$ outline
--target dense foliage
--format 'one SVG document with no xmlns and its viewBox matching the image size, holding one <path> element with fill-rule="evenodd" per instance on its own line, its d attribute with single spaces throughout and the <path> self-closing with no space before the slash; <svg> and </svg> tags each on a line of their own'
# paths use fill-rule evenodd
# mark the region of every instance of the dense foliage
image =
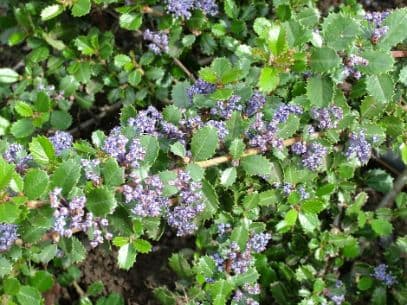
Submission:
<svg viewBox="0 0 407 305">
<path fill-rule="evenodd" d="M 407 249 L 406 222 L 407 193 L 403 191 L 407 172 L 388 172 L 379 157 L 391 150 L 407 165 L 407 68 L 406 64 L 407 7 L 384 12 L 367 12 L 353 0 L 333 9 L 323 18 L 312 0 L 244 1 L 225 0 L 135 1 L 104 0 L 12 1 L 0 2 L 0 34 L 2 58 L 0 73 L 0 289 L 2 304 L 41 305 L 56 284 L 80 290 L 80 304 L 125 304 L 120 295 L 100 296 L 104 285 L 97 281 L 83 292 L 77 283 L 81 274 L 75 266 L 96 246 L 115 253 L 120 269 L 139 268 L 136 255 L 150 253 L 170 229 L 179 238 L 193 237 L 193 247 L 173 254 L 168 263 L 178 278 L 177 284 L 154 288 L 156 298 L 164 305 L 345 304 L 407 304 L 407 292 L 405 268 Z M 115 127 L 88 131 L 108 114 L 120 110 L 120 118 Z"/>
</svg>

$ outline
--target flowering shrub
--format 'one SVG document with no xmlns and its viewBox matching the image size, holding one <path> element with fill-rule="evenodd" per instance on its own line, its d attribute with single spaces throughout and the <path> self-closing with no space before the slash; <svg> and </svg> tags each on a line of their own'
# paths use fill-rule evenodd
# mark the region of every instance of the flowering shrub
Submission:
<svg viewBox="0 0 407 305">
<path fill-rule="evenodd" d="M 136 256 L 153 251 L 152 241 L 158 245 L 167 229 L 180 238 L 194 238 L 194 250 L 173 253 L 168 263 L 179 279 L 175 286 L 154 287 L 155 298 L 164 305 L 181 304 L 249 305 L 260 304 L 407 304 L 406 267 L 407 239 L 404 228 L 407 204 L 406 183 L 407 172 L 382 166 L 381 156 L 390 150 L 407 164 L 406 106 L 407 70 L 406 66 L 407 8 L 381 12 L 367 12 L 353 0 L 322 17 L 312 1 L 257 1 L 239 5 L 234 0 L 130 1 L 107 0 L 39 1 L 7 1 L 0 21 L 2 46 L 17 62 L 0 69 L 0 153 L 0 290 L 4 304 L 41 305 L 55 285 L 74 286 L 79 291 L 81 304 L 125 304 L 118 294 L 95 298 L 104 291 L 99 281 L 82 292 L 74 266 L 85 260 L 88 252 L 98 246 L 117 254 L 117 265 L 123 269 L 138 268 Z M 120 107 L 120 118 L 115 127 L 88 132 L 89 140 L 76 137 Z"/>
</svg>

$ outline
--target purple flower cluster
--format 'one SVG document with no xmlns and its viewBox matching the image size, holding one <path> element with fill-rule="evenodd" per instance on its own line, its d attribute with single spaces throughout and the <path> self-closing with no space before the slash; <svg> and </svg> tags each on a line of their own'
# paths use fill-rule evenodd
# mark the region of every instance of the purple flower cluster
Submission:
<svg viewBox="0 0 407 305">
<path fill-rule="evenodd" d="M 267 233 L 257 233 L 259 234 L 255 234 L 249 239 L 248 243 L 248 247 L 252 252 L 259 253 L 265 251 L 268 243 L 271 238 L 271 234 Z"/>
<path fill-rule="evenodd" d="M 158 175 L 148 177 L 141 182 L 137 181 L 136 186 L 126 185 L 123 186 L 123 194 L 125 197 L 125 203 L 135 203 L 134 207 L 131 210 L 134 215 L 142 217 L 158 217 L 164 215 L 170 204 L 170 201 L 167 197 L 163 196 L 163 192 L 164 186 Z"/>
<path fill-rule="evenodd" d="M 54 208 L 54 221 L 53 230 L 61 236 L 69 238 L 73 233 L 82 231 L 83 232 L 87 232 L 91 237 L 90 246 L 95 247 L 104 242 L 104 239 L 109 240 L 112 238 L 112 234 L 106 231 L 106 227 L 108 226 L 108 220 L 103 218 L 94 217 L 92 213 L 85 211 L 86 197 L 84 196 L 78 196 L 74 197 L 69 202 L 61 196 L 62 189 L 57 187 L 49 193 L 51 207 Z"/>
<path fill-rule="evenodd" d="M 182 131 L 179 127 L 169 122 L 163 121 L 162 120 L 161 125 L 162 133 L 169 139 L 179 140 L 181 143 L 185 145 L 185 139 L 186 133 Z"/>
<path fill-rule="evenodd" d="M 236 95 L 232 95 L 228 100 L 224 101 L 218 101 L 215 107 L 214 107 L 210 109 L 210 113 L 213 115 L 217 115 L 223 118 L 229 119 L 232 115 L 234 111 L 238 111 L 239 112 L 243 110 L 243 106 L 240 103 L 241 97 Z"/>
<path fill-rule="evenodd" d="M 149 106 L 146 110 L 140 111 L 135 118 L 130 118 L 128 121 L 128 125 L 133 127 L 141 134 L 145 134 L 156 135 L 158 134 L 157 129 L 159 125 L 163 118 L 160 112 L 153 106 Z"/>
<path fill-rule="evenodd" d="M 143 34 L 143 37 L 145 41 L 149 41 L 148 47 L 154 54 L 158 55 L 162 53 L 162 52 L 166 53 L 169 51 L 168 42 L 168 36 L 166 33 L 162 32 L 157 32 L 146 29 Z"/>
<path fill-rule="evenodd" d="M 371 40 L 373 44 L 377 44 L 381 37 L 385 35 L 388 31 L 388 26 L 383 26 L 382 24 L 383 22 L 387 17 L 390 13 L 389 11 L 386 11 L 382 12 L 370 12 L 366 13 L 365 18 L 368 21 L 372 23 L 374 27 L 373 31 L 371 35 Z"/>
<path fill-rule="evenodd" d="M 318 143 L 312 143 L 308 145 L 303 142 L 298 142 L 292 145 L 291 149 L 293 153 L 302 156 L 302 164 L 306 167 L 311 170 L 317 170 L 321 166 L 324 159 L 328 152 L 327 148 L 322 145 Z"/>
<path fill-rule="evenodd" d="M 19 144 L 10 144 L 6 151 L 3 153 L 3 157 L 7 162 L 12 163 L 16 165 L 16 171 L 20 173 L 24 172 L 27 168 L 29 164 L 28 164 L 32 159 L 31 155 L 27 155 L 27 154 L 23 146 Z"/>
<path fill-rule="evenodd" d="M 49 137 L 49 139 L 53 145 L 55 150 L 56 155 L 60 155 L 65 151 L 71 148 L 73 142 L 73 138 L 71 134 L 67 132 L 61 131 L 56 131 L 56 132 L 53 136 Z"/>
<path fill-rule="evenodd" d="M 15 242 L 18 237 L 17 229 L 17 225 L 13 224 L 4 223 L 0 223 L 0 252 L 3 252 L 8 250 L 13 246 Z"/>
<path fill-rule="evenodd" d="M 308 199 L 310 195 L 309 194 L 305 189 L 304 186 L 297 186 L 297 188 L 295 187 L 290 183 L 274 183 L 273 186 L 274 187 L 281 190 L 285 196 L 286 196 L 290 195 L 293 191 L 297 191 L 300 195 L 301 200 L 303 200 Z"/>
<path fill-rule="evenodd" d="M 319 108 L 312 108 L 311 111 L 311 116 L 318 124 L 318 128 L 322 130 L 322 129 L 337 128 L 337 126 L 339 122 L 343 117 L 343 109 L 337 106 L 329 106 L 331 107 Z"/>
<path fill-rule="evenodd" d="M 213 93 L 216 89 L 216 85 L 208 83 L 208 82 L 201 80 L 203 79 L 198 79 L 192 86 L 187 89 L 187 95 L 191 101 L 192 102 L 194 96 L 200 94 L 209 94 Z"/>
<path fill-rule="evenodd" d="M 345 300 L 345 296 L 342 294 L 338 295 L 331 295 L 330 298 L 332 302 L 336 305 L 341 305 Z"/>
<path fill-rule="evenodd" d="M 354 77 L 356 79 L 360 79 L 362 75 L 357 66 L 366 66 L 370 63 L 365 58 L 352 54 L 345 59 L 345 67 L 343 73 L 344 77 L 346 78 L 350 76 Z"/>
<path fill-rule="evenodd" d="M 248 117 L 252 116 L 261 110 L 265 103 L 266 103 L 266 99 L 265 98 L 260 92 L 256 91 L 254 93 L 249 100 L 248 99 L 247 106 L 245 112 Z"/>
<path fill-rule="evenodd" d="M 259 305 L 259 302 L 258 302 L 251 297 L 251 296 L 260 294 L 260 286 L 258 283 L 250 284 L 246 283 L 245 285 L 244 283 L 243 289 L 236 289 L 233 296 L 232 301 L 238 303 L 238 304 L 255 305 Z"/>
<path fill-rule="evenodd" d="M 374 273 L 373 271 L 372 276 L 378 280 L 383 282 L 385 285 L 389 287 L 392 286 L 397 283 L 397 281 L 395 277 L 389 272 L 387 271 L 388 267 L 386 264 L 380 264 L 374 268 Z"/>
<path fill-rule="evenodd" d="M 195 222 L 197 217 L 205 208 L 204 199 L 202 189 L 202 184 L 199 182 L 193 181 L 191 176 L 186 171 L 179 171 L 177 175 L 177 179 L 171 183 L 179 190 L 178 197 L 178 203 L 173 209 L 168 212 L 168 217 L 167 221 L 169 225 L 177 230 L 177 236 L 184 236 L 192 234 L 196 231 L 197 227 Z"/>
<path fill-rule="evenodd" d="M 218 231 L 217 229 L 218 234 L 222 236 L 223 235 L 227 233 L 230 233 L 231 229 L 231 224 L 227 223 L 220 223 L 220 225 L 219 223 L 217 227 Z"/>
<path fill-rule="evenodd" d="M 291 105 L 283 105 L 279 106 L 273 116 L 272 122 L 276 124 L 278 124 L 286 122 L 290 114 L 298 115 L 302 115 L 303 111 L 302 107 L 294 104 L 289 104 Z"/>
<path fill-rule="evenodd" d="M 100 171 L 99 168 L 100 160 L 98 159 L 89 160 L 85 159 L 81 159 L 81 164 L 84 170 L 86 179 L 87 179 L 91 181 L 97 185 L 101 183 Z"/>
<path fill-rule="evenodd" d="M 370 158 L 371 154 L 371 146 L 367 141 L 365 135 L 363 131 L 360 131 L 356 133 L 352 133 L 349 138 L 348 148 L 347 149 L 344 155 L 348 158 L 355 157 L 363 164 L 367 164 Z"/>
<path fill-rule="evenodd" d="M 222 121 L 211 120 L 207 122 L 207 125 L 211 126 L 217 129 L 219 139 L 222 141 L 228 136 L 229 132 L 226 126 L 226 122 Z"/>
<path fill-rule="evenodd" d="M 166 0 L 167 6 L 167 11 L 174 15 L 176 17 L 182 17 L 186 19 L 191 18 L 192 14 L 191 12 L 196 9 L 202 10 L 206 15 L 214 16 L 218 14 L 218 6 L 214 0 Z"/>
</svg>

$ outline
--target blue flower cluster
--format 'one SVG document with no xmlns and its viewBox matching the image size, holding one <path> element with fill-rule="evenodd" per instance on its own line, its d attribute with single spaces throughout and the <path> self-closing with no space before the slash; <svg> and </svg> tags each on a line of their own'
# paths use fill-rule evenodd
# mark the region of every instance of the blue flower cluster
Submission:
<svg viewBox="0 0 407 305">
<path fill-rule="evenodd" d="M 304 142 L 296 142 L 291 146 L 291 150 L 294 154 L 302 156 L 302 164 L 306 167 L 311 170 L 317 170 L 321 165 L 328 152 L 327 148 L 319 143 L 312 143 L 308 145 Z"/>
<path fill-rule="evenodd" d="M 15 242 L 18 237 L 17 229 L 17 225 L 13 224 L 4 223 L 0 223 L 0 252 L 3 252 L 8 250 L 13 246 Z"/>
<path fill-rule="evenodd" d="M 366 13 L 365 18 L 368 21 L 372 23 L 374 28 L 372 33 L 371 36 L 371 40 L 373 44 L 377 44 L 381 37 L 385 35 L 388 31 L 388 26 L 383 26 L 382 24 L 383 22 L 387 17 L 390 13 L 389 11 L 386 11 L 382 12 L 370 12 Z"/>
<path fill-rule="evenodd" d="M 216 85 L 208 83 L 208 82 L 201 80 L 203 79 L 198 79 L 192 86 L 187 89 L 187 94 L 191 102 L 192 102 L 194 96 L 200 94 L 209 94 L 213 93 L 216 89 Z"/>
<path fill-rule="evenodd" d="M 374 269 L 372 276 L 378 280 L 383 282 L 385 285 L 389 287 L 392 286 L 397 283 L 397 281 L 395 277 L 389 272 L 387 271 L 388 267 L 386 264 L 381 264 L 377 266 Z"/>
<path fill-rule="evenodd" d="M 360 71 L 358 70 L 358 66 L 366 66 L 370 63 L 366 59 L 357 55 L 351 54 L 345 60 L 345 67 L 343 73 L 344 78 L 351 76 L 356 79 L 360 79 L 362 75 Z"/>
<path fill-rule="evenodd" d="M 214 0 L 166 0 L 167 6 L 167 11 L 174 15 L 176 17 L 181 17 L 187 19 L 191 18 L 193 10 L 197 9 L 202 11 L 206 14 L 210 16 L 216 16 L 218 13 L 218 6 Z"/>
<path fill-rule="evenodd" d="M 281 190 L 285 196 L 286 196 L 290 195 L 293 191 L 297 191 L 300 195 L 301 200 L 304 200 L 309 198 L 310 196 L 308 192 L 306 191 L 305 187 L 301 185 L 296 187 L 294 186 L 290 183 L 280 183 L 276 182 L 278 183 L 273 183 L 273 187 L 274 187 Z"/>
<path fill-rule="evenodd" d="M 101 182 L 100 171 L 99 167 L 100 161 L 99 159 L 88 160 L 86 159 L 81 159 L 81 164 L 84 170 L 86 179 L 87 179 L 91 181 L 96 185 L 100 184 Z"/>
<path fill-rule="evenodd" d="M 215 107 L 210 108 L 210 112 L 212 115 L 216 115 L 220 117 L 225 119 L 229 119 L 232 115 L 234 111 L 242 112 L 243 108 L 243 107 L 240 103 L 241 97 L 236 95 L 232 95 L 228 100 L 224 101 L 218 101 Z"/>
<path fill-rule="evenodd" d="M 319 108 L 312 108 L 311 111 L 311 116 L 317 123 L 318 128 L 322 130 L 325 129 L 333 128 L 337 128 L 339 121 L 342 120 L 343 116 L 343 109 L 337 106 L 329 106 L 331 107 Z"/>
<path fill-rule="evenodd" d="M 149 41 L 148 47 L 154 54 L 159 55 L 163 52 L 166 53 L 169 51 L 168 40 L 168 36 L 166 33 L 162 32 L 157 32 L 146 29 L 143 34 L 143 38 L 145 41 Z"/>
<path fill-rule="evenodd" d="M 27 153 L 22 145 L 18 144 L 10 144 L 6 151 L 3 153 L 3 157 L 7 162 L 12 163 L 16 165 L 16 170 L 17 172 L 22 173 L 26 170 L 29 165 L 29 163 L 32 159 L 31 155 L 27 155 Z"/>
<path fill-rule="evenodd" d="M 345 152 L 345 156 L 348 158 L 356 157 L 361 163 L 362 164 L 367 164 L 370 158 L 371 154 L 371 149 L 372 149 L 371 145 L 367 142 L 365 134 L 363 131 L 358 131 L 360 132 L 352 133 L 350 136 L 347 150 Z"/>
<path fill-rule="evenodd" d="M 49 137 L 49 139 L 53 145 L 55 150 L 56 155 L 60 155 L 65 151 L 71 148 L 72 147 L 73 139 L 72 135 L 70 133 L 62 131 L 56 131 L 56 132 L 53 136 Z"/>
<path fill-rule="evenodd" d="M 255 115 L 255 114 L 261 110 L 266 102 L 266 100 L 265 98 L 260 92 L 256 91 L 254 93 L 249 100 L 248 99 L 247 106 L 245 112 L 248 117 Z"/>
</svg>

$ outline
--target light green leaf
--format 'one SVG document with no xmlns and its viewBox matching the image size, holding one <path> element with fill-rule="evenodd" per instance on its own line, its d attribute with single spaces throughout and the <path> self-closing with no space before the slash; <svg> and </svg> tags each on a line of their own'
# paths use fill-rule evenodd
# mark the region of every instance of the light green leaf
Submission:
<svg viewBox="0 0 407 305">
<path fill-rule="evenodd" d="M 379 48 L 387 50 L 401 42 L 407 38 L 406 23 L 407 25 L 407 8 L 404 7 L 400 9 L 392 11 L 388 17 L 384 21 L 383 25 L 388 26 L 388 30 L 386 34 L 379 40 L 378 46 Z"/>
<path fill-rule="evenodd" d="M 57 187 L 61 187 L 63 190 L 63 195 L 67 195 L 76 184 L 80 177 L 81 169 L 79 163 L 73 160 L 66 160 L 58 166 L 51 178 L 51 188 Z"/>
<path fill-rule="evenodd" d="M 230 18 L 235 19 L 238 17 L 239 13 L 239 8 L 236 4 L 234 0 L 225 0 L 224 3 L 224 8 L 226 15 Z"/>
<path fill-rule="evenodd" d="M 237 173 L 236 168 L 232 167 L 226 169 L 222 172 L 220 180 L 221 184 L 227 187 L 231 186 L 235 182 L 237 177 Z"/>
<path fill-rule="evenodd" d="M 211 126 L 207 126 L 200 129 L 193 135 L 191 143 L 191 150 L 194 160 L 199 161 L 206 160 L 212 157 L 215 153 L 216 149 L 218 145 L 218 136 L 216 128 Z"/>
<path fill-rule="evenodd" d="M 136 251 L 132 244 L 127 244 L 119 248 L 118 255 L 118 262 L 119 268 L 123 269 L 128 270 L 132 267 L 136 259 L 137 252 Z"/>
<path fill-rule="evenodd" d="M 377 74 L 375 75 L 386 73 L 393 70 L 394 59 L 389 52 L 383 52 L 375 50 L 367 50 L 362 53 L 362 57 L 368 60 L 368 66 L 359 66 L 358 69 L 362 72 L 368 74 Z"/>
<path fill-rule="evenodd" d="M 6 275 L 10 273 L 12 271 L 12 267 L 11 263 L 7 259 L 2 256 L 0 256 L 0 278 L 2 278 Z"/>
<path fill-rule="evenodd" d="M 255 175 L 262 176 L 266 176 L 270 174 L 271 172 L 271 163 L 266 157 L 259 155 L 251 155 L 253 156 L 248 156 L 241 159 L 241 163 L 240 164 L 249 176 Z"/>
<path fill-rule="evenodd" d="M 0 204 L 0 222 L 3 223 L 13 223 L 18 218 L 20 214 L 20 210 L 17 205 L 11 202 L 8 202 Z"/>
<path fill-rule="evenodd" d="M 264 67 L 261 71 L 258 84 L 260 90 L 264 92 L 269 93 L 276 89 L 279 83 L 279 74 L 277 70 L 273 68 L 269 67 Z"/>
<path fill-rule="evenodd" d="M 14 171 L 14 167 L 12 164 L 8 164 L 0 155 L 0 190 L 6 187 L 9 183 L 12 178 L 12 175 Z"/>
<path fill-rule="evenodd" d="M 58 4 L 55 4 L 48 6 L 41 10 L 41 19 L 42 21 L 46 21 L 52 19 L 61 14 L 64 10 L 63 6 Z"/>
<path fill-rule="evenodd" d="M 229 152 L 234 159 L 239 159 L 243 153 L 246 147 L 242 139 L 238 138 L 232 141 L 229 147 Z"/>
<path fill-rule="evenodd" d="M 38 305 L 42 304 L 42 297 L 40 293 L 36 288 L 29 286 L 22 286 L 19 291 L 16 297 L 20 305 Z"/>
<path fill-rule="evenodd" d="M 29 145 L 29 149 L 33 158 L 38 164 L 42 165 L 46 165 L 55 160 L 55 151 L 53 146 L 49 139 L 43 136 L 39 136 L 35 138 L 34 138 Z"/>
<path fill-rule="evenodd" d="M 18 120 L 12 124 L 10 132 L 17 138 L 24 138 L 29 136 L 34 132 L 34 128 L 32 120 L 27 118 L 22 119 Z"/>
<path fill-rule="evenodd" d="M 320 226 L 320 222 L 318 218 L 317 214 L 311 213 L 300 213 L 299 216 L 299 221 L 302 227 L 305 232 L 312 232 Z"/>
<path fill-rule="evenodd" d="M 91 6 L 91 0 L 77 0 L 74 4 L 72 8 L 72 15 L 75 17 L 80 17 L 86 15 L 90 12 Z"/>
<path fill-rule="evenodd" d="M 153 136 L 147 135 L 143 135 L 140 139 L 141 144 L 145 151 L 145 156 L 143 160 L 142 159 L 142 164 L 147 165 L 151 165 L 154 163 L 158 156 L 159 150 L 159 144 L 157 138 Z"/>
<path fill-rule="evenodd" d="M 90 212 L 92 212 L 95 216 L 100 217 L 105 216 L 108 214 L 112 213 L 116 206 L 117 206 L 117 202 L 113 192 L 109 190 L 109 189 L 105 187 L 95 189 L 91 190 L 87 195 L 87 201 L 86 206 Z"/>
<path fill-rule="evenodd" d="M 380 236 L 389 236 L 393 231 L 393 226 L 389 221 L 381 219 L 374 219 L 371 223 L 372 228 L 375 233 Z"/>
<path fill-rule="evenodd" d="M 323 47 L 321 48 L 314 48 L 311 53 L 311 69 L 316 72 L 327 72 L 332 71 L 336 68 L 341 64 L 341 60 L 337 54 L 333 49 L 327 47 Z"/>
<path fill-rule="evenodd" d="M 0 83 L 13 83 L 19 80 L 19 74 L 13 70 L 9 68 L 0 68 Z"/>
<path fill-rule="evenodd" d="M 322 77 L 317 76 L 310 78 L 307 84 L 307 96 L 313 106 L 319 107 L 319 108 L 328 106 L 331 102 L 333 97 L 333 84 L 331 80 L 326 77 Z"/>
<path fill-rule="evenodd" d="M 379 102 L 384 104 L 389 102 L 392 100 L 393 94 L 394 86 L 392 78 L 388 74 L 380 75 L 379 76 L 375 75 L 368 76 L 366 79 L 366 86 L 367 92 Z"/>
<path fill-rule="evenodd" d="M 14 107 L 18 114 L 24 117 L 31 117 L 33 114 L 33 110 L 30 104 L 27 103 L 23 101 L 18 101 L 15 105 Z"/>
<path fill-rule="evenodd" d="M 32 200 L 40 198 L 48 188 L 49 180 L 48 176 L 46 172 L 38 169 L 30 169 L 27 173 L 24 179 L 24 192 L 28 199 Z"/>
<path fill-rule="evenodd" d="M 399 77 L 399 81 L 405 85 L 406 87 L 407 85 L 407 65 L 403 67 L 400 72 Z"/>
<path fill-rule="evenodd" d="M 103 165 L 101 170 L 103 177 L 104 184 L 108 186 L 118 186 L 124 183 L 124 168 L 120 167 L 115 159 L 111 158 L 110 159 L 106 161 Z"/>
<path fill-rule="evenodd" d="M 177 142 L 171 145 L 170 146 L 170 150 L 173 154 L 182 158 L 184 158 L 186 155 L 186 150 L 184 145 L 177 141 Z"/>
<path fill-rule="evenodd" d="M 343 50 L 350 46 L 357 37 L 361 32 L 361 28 L 351 16 L 346 16 L 339 13 L 331 13 L 324 20 L 322 26 L 324 39 L 328 46 L 333 48 L 336 50 Z"/>
<path fill-rule="evenodd" d="M 71 114 L 65 111 L 64 111 L 56 110 L 58 111 L 53 111 L 51 114 L 51 120 L 50 118 L 51 125 L 55 128 L 59 130 L 65 130 L 69 128 L 71 126 L 72 122 L 72 118 Z"/>
<path fill-rule="evenodd" d="M 121 27 L 128 30 L 135 30 L 139 29 L 142 23 L 143 17 L 142 19 L 142 15 L 138 14 L 130 13 L 124 13 L 119 17 L 119 21 L 120 27 Z"/>
</svg>

